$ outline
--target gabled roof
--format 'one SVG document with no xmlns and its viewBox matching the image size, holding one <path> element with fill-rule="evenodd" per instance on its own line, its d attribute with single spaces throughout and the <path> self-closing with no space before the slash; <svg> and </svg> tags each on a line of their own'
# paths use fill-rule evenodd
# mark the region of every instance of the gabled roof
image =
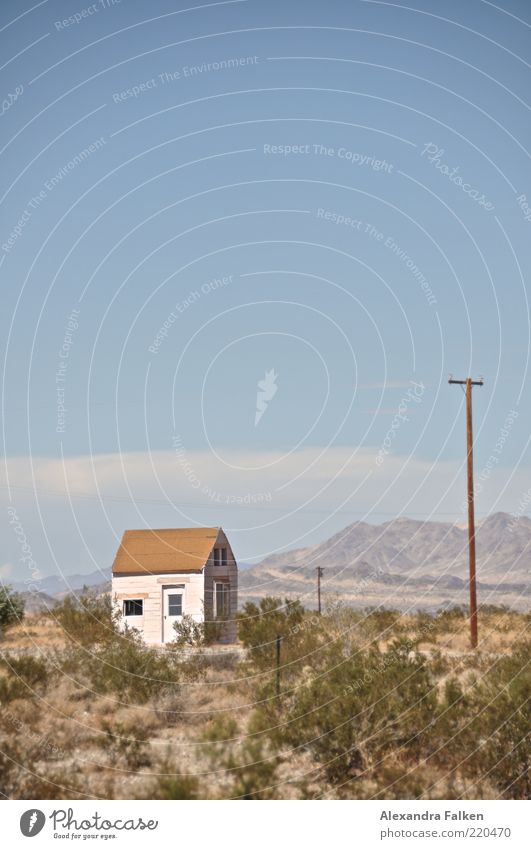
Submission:
<svg viewBox="0 0 531 849">
<path fill-rule="evenodd" d="M 130 530 L 125 531 L 115 558 L 112 569 L 113 575 L 126 574 L 188 573 L 201 572 L 206 563 L 218 536 L 220 528 L 176 528 L 170 529 Z"/>
</svg>

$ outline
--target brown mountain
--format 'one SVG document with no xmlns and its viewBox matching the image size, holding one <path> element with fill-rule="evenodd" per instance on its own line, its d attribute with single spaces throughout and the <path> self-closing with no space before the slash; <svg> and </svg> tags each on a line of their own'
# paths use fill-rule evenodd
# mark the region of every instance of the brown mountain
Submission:
<svg viewBox="0 0 531 849">
<path fill-rule="evenodd" d="M 435 609 L 448 604 L 466 604 L 468 600 L 468 534 L 466 528 L 452 523 L 424 522 L 401 518 L 379 525 L 355 522 L 319 545 L 286 552 L 266 558 L 262 562 L 240 574 L 240 596 L 242 601 L 273 595 L 298 596 L 308 607 L 315 604 L 316 566 L 324 568 L 322 584 L 323 598 L 339 598 L 356 607 L 380 605 L 402 609 Z M 521 610 L 529 607 L 531 548 L 531 519 L 496 512 L 479 524 L 476 531 L 478 592 L 479 603 L 505 605 Z"/>
</svg>

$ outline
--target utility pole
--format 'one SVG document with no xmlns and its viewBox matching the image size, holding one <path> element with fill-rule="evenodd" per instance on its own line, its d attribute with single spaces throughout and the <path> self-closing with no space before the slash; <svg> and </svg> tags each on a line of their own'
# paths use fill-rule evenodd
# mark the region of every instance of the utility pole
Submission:
<svg viewBox="0 0 531 849">
<path fill-rule="evenodd" d="M 318 610 L 318 614 L 321 615 L 321 578 L 323 575 L 323 567 L 316 567 L 317 575 L 317 590 Z"/>
<path fill-rule="evenodd" d="M 282 637 L 279 635 L 277 635 L 276 640 L 276 692 L 277 700 L 280 696 L 280 672 L 281 668 L 280 664 L 281 656 L 281 651 Z"/>
<path fill-rule="evenodd" d="M 474 493 L 473 468 L 473 443 L 472 420 L 472 386 L 483 386 L 483 378 L 475 381 L 470 378 L 463 380 L 457 380 L 450 377 L 449 383 L 465 386 L 466 401 L 467 431 L 467 490 L 468 512 L 469 560 L 470 615 L 471 648 L 476 648 L 478 643 L 477 602 L 476 585 L 476 559 L 475 536 Z"/>
</svg>

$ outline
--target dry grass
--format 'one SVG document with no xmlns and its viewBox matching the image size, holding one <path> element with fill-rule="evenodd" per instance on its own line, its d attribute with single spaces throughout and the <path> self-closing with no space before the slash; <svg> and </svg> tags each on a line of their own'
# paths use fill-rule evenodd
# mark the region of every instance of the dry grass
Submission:
<svg viewBox="0 0 531 849">
<path fill-rule="evenodd" d="M 200 675 L 182 674 L 175 686 L 149 695 L 142 703 L 124 699 L 119 690 L 95 694 L 84 659 L 92 653 L 92 648 L 68 655 L 67 642 L 60 628 L 42 617 L 29 616 L 24 624 L 12 628 L 0 645 L 7 657 L 38 653 L 48 658 L 49 678 L 34 685 L 33 690 L 4 703 L 0 725 L 0 791 L 12 798 L 214 798 L 239 793 L 242 787 L 280 785 L 279 798 L 315 798 L 324 793 L 332 799 L 345 794 L 328 781 L 307 747 L 280 746 L 272 755 L 271 741 L 260 729 L 277 722 L 275 702 L 265 702 L 265 713 L 253 707 L 270 687 L 270 671 L 240 662 L 223 649 L 208 659 Z M 513 646 L 522 640 L 529 625 L 529 616 L 500 610 L 480 615 L 480 650 L 470 658 L 467 619 L 457 617 L 439 621 L 433 629 L 422 631 L 423 617 L 401 617 L 392 628 L 403 637 L 417 642 L 431 659 L 440 651 L 442 658 L 432 664 L 440 699 L 450 678 L 464 682 L 471 672 L 492 666 L 492 655 L 510 656 Z M 383 765 L 377 779 L 369 774 L 351 793 L 369 798 L 387 784 L 400 788 L 404 798 L 414 797 L 419 788 L 434 786 L 430 798 L 455 798 L 461 793 L 470 798 L 490 798 L 496 790 L 487 780 L 467 785 L 466 778 L 434 763 L 419 763 L 410 771 L 408 750 L 398 750 L 395 757 Z M 375 638 L 382 648 L 389 645 L 391 633 L 378 641 L 378 621 L 375 617 L 363 633 L 354 632 L 348 645 L 341 638 L 345 625 L 338 620 L 330 621 L 330 635 L 347 650 Z M 294 668 L 292 685 L 302 689 L 315 673 L 314 662 Z M 236 730 L 233 742 L 224 744 L 223 728 L 232 721 Z M 298 633 L 305 649 L 314 634 L 310 627 Z M 14 674 L 2 669 L 2 679 Z M 212 740 L 222 740 L 218 750 Z"/>
<path fill-rule="evenodd" d="M 52 618 L 42 614 L 28 614 L 24 620 L 8 630 L 0 645 L 1 649 L 31 650 L 36 649 L 64 648 L 68 642 L 62 630 Z"/>
</svg>

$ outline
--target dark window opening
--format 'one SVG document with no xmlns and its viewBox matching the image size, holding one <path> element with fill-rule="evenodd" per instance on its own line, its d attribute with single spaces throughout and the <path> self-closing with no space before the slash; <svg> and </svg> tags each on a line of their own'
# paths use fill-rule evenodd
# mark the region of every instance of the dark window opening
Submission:
<svg viewBox="0 0 531 849">
<path fill-rule="evenodd" d="M 215 585 L 215 613 L 216 617 L 227 617 L 230 613 L 230 588 L 228 583 L 217 582 Z"/>
<path fill-rule="evenodd" d="M 123 607 L 123 612 L 124 616 L 143 616 L 143 599 L 128 599 L 124 600 Z"/>
<path fill-rule="evenodd" d="M 228 562 L 227 551 L 227 547 L 221 548 L 214 548 L 214 566 L 227 566 Z"/>
<path fill-rule="evenodd" d="M 173 616 L 182 616 L 182 594 L 170 594 L 168 597 L 168 615 Z"/>
</svg>

